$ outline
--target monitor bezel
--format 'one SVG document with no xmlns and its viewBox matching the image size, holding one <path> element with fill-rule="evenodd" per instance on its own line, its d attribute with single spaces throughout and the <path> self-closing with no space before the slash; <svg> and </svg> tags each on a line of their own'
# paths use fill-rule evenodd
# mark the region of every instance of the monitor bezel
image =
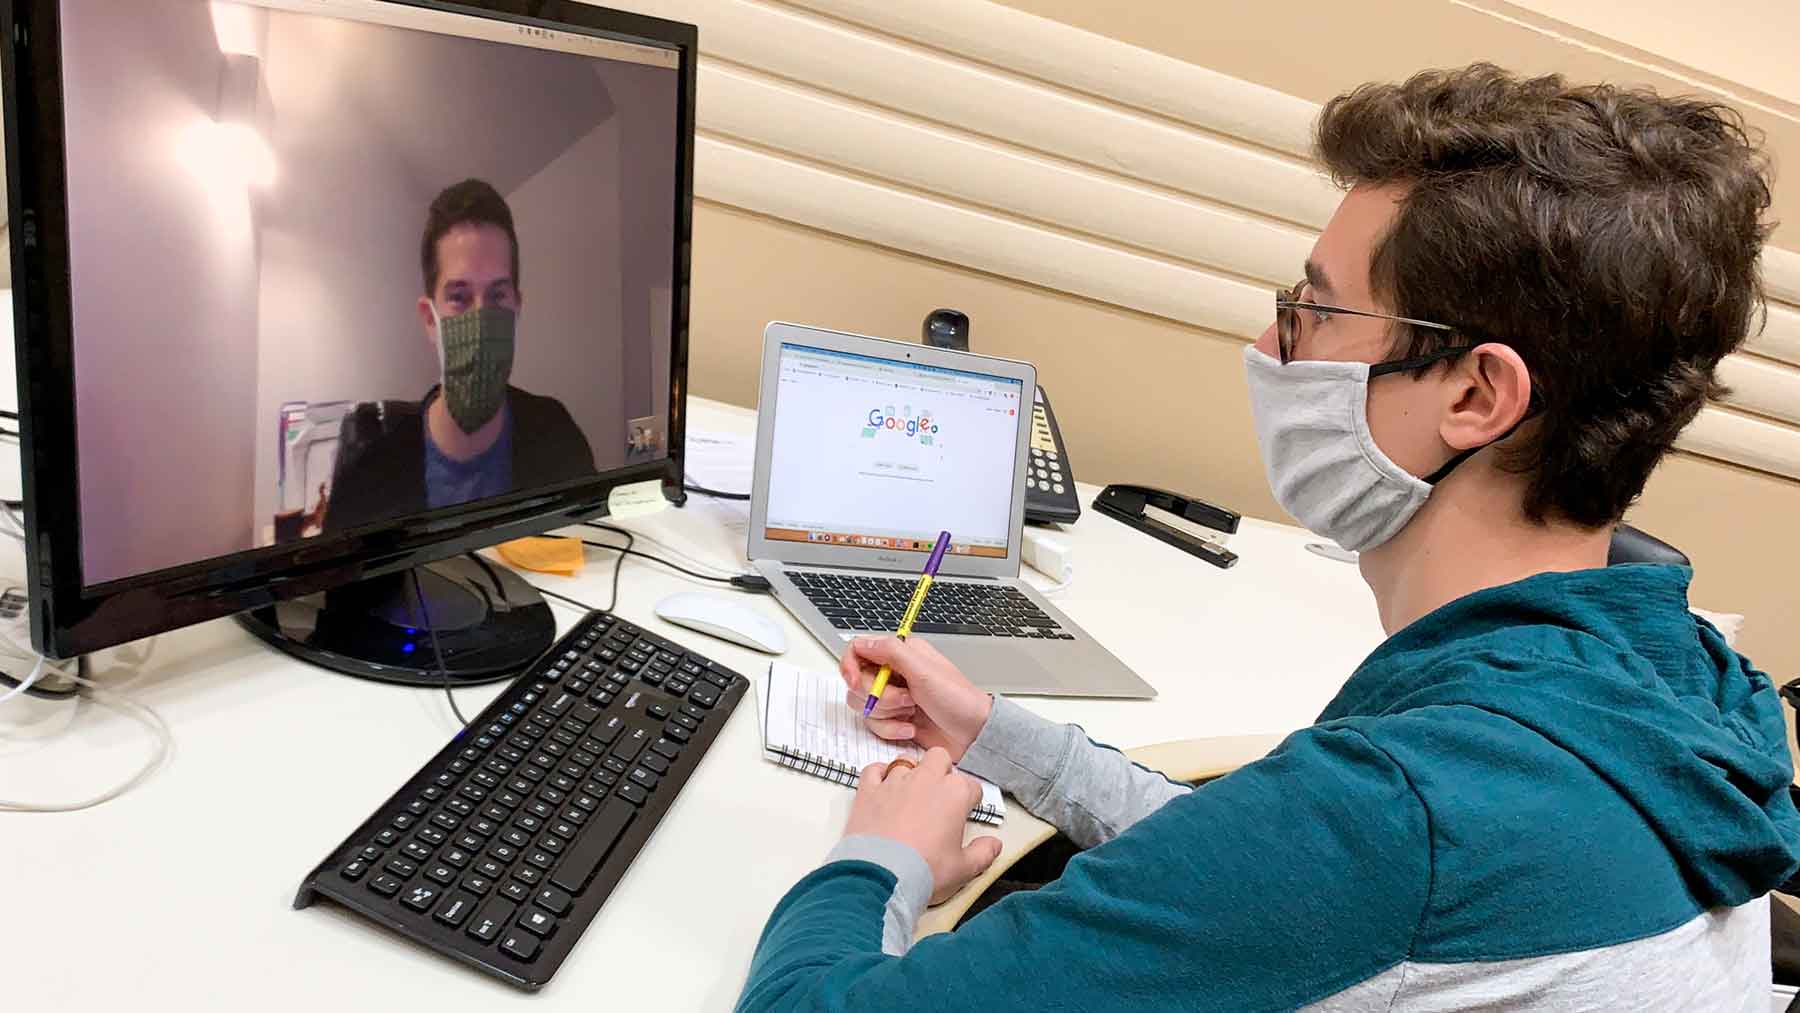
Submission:
<svg viewBox="0 0 1800 1013">
<path fill-rule="evenodd" d="M 666 458 L 622 467 L 591 478 L 393 519 L 298 543 L 268 546 L 88 586 L 83 576 L 73 365 L 73 329 L 59 15 L 60 0 L 0 0 L 0 74 L 4 80 L 4 117 L 20 441 L 31 637 L 37 651 L 62 659 L 386 573 L 391 573 L 607 514 L 607 496 L 616 486 L 659 479 L 668 498 L 682 499 L 692 222 L 697 30 L 696 26 L 567 0 L 379 0 L 387 4 L 478 16 L 521 25 L 596 35 L 671 49 L 679 53 L 669 396 Z"/>
</svg>

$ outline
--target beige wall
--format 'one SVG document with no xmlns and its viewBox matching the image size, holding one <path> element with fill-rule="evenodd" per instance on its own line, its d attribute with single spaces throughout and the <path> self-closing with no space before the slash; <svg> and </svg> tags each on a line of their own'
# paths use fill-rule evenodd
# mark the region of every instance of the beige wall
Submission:
<svg viewBox="0 0 1800 1013">
<path fill-rule="evenodd" d="M 695 226 L 692 387 L 698 394 L 753 404 L 761 329 L 770 319 L 786 319 L 899 338 L 912 338 L 929 309 L 950 304 L 971 314 L 976 350 L 1033 359 L 1056 407 L 1078 476 L 1089 482 L 1128 480 L 1160 484 L 1218 501 L 1252 515 L 1284 520 L 1265 487 L 1249 421 L 1240 357 L 1244 327 L 1212 330 L 1070 293 L 1072 286 L 1041 287 L 955 265 L 967 261 L 948 246 L 929 256 L 902 251 L 927 249 L 896 237 L 869 243 L 799 225 L 807 209 L 771 209 L 772 218 L 731 207 L 749 192 L 706 177 L 703 146 L 701 196 Z M 1120 6 L 1073 0 L 1016 0 L 1010 5 L 1316 102 L 1363 80 L 1401 76 L 1420 67 L 1491 58 L 1526 71 L 1558 69 L 1579 78 L 1633 78 L 1670 90 L 1688 90 L 1664 68 L 1643 69 L 1613 53 L 1562 43 L 1521 18 L 1535 12 L 1507 8 L 1508 21 L 1446 0 L 1396 0 L 1377 17 L 1317 0 L 1278 5 L 1195 5 L 1167 0 Z M 1800 516 L 1800 483 L 1710 460 L 1679 454 L 1658 473 L 1632 519 L 1687 551 L 1696 561 L 1695 603 L 1749 614 L 1743 647 L 1774 674 L 1800 675 L 1800 639 L 1786 634 L 1786 617 L 1800 613 L 1800 585 L 1768 565 L 1771 551 L 1786 553 L 1784 519 Z M 696 2 L 694 16 L 738 72 L 747 64 L 802 77 L 777 65 L 784 56 L 738 45 L 750 25 L 709 21 L 718 5 Z M 1800 151 L 1800 123 L 1767 103 L 1747 109 L 1778 155 Z M 1800 222 L 1800 186 L 1786 184 L 1777 194 L 1786 219 Z M 1116 170 L 1143 180 L 1148 170 L 1136 152 L 1119 152 Z M 886 105 L 963 131 L 980 128 L 921 109 Z M 800 7 L 849 11 L 865 5 L 836 0 L 799 0 Z M 1777 241 L 1800 248 L 1800 226 L 1790 224 Z M 707 78 L 702 75 L 701 128 L 709 133 Z M 822 148 L 807 157 L 839 166 L 841 155 Z M 711 129 L 758 142 L 721 119 Z M 658 0 L 656 13 L 680 14 L 678 0 Z M 891 169 L 862 170 L 910 183 Z M 974 206 L 999 207 L 970 192 Z"/>
</svg>

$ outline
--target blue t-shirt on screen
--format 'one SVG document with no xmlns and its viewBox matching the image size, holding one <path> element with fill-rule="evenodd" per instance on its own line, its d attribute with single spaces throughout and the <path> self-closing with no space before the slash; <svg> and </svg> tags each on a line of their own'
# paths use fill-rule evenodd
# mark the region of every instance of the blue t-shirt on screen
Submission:
<svg viewBox="0 0 1800 1013">
<path fill-rule="evenodd" d="M 504 419 L 499 437 L 487 451 L 467 461 L 457 461 L 444 455 L 431 438 L 429 426 L 425 426 L 425 490 L 428 509 L 437 509 L 504 494 L 513 491 L 513 423 L 510 410 L 503 407 Z"/>
</svg>

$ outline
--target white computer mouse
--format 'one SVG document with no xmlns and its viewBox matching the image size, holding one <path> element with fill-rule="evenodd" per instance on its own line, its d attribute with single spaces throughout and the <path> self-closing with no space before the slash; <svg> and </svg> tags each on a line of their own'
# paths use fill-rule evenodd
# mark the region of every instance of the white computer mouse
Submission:
<svg viewBox="0 0 1800 1013">
<path fill-rule="evenodd" d="M 686 592 L 667 596 L 656 604 L 655 611 L 659 617 L 673 624 L 701 632 L 756 650 L 775 655 L 784 653 L 787 646 L 786 634 L 777 623 L 744 605 L 725 597 L 700 593 Z"/>
</svg>

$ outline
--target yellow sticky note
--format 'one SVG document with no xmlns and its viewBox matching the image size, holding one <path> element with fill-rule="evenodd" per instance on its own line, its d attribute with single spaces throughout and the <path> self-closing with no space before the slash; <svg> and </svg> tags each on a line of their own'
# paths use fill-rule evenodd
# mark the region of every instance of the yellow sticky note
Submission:
<svg viewBox="0 0 1800 1013">
<path fill-rule="evenodd" d="M 650 480 L 616 487 L 610 492 L 608 502 L 609 516 L 618 519 L 625 519 L 657 513 L 667 508 L 669 504 L 662 492 L 661 480 Z"/>
<path fill-rule="evenodd" d="M 584 562 L 584 547 L 578 539 L 534 536 L 503 543 L 497 547 L 498 554 L 510 565 L 522 569 L 571 577 L 579 574 Z"/>
</svg>

